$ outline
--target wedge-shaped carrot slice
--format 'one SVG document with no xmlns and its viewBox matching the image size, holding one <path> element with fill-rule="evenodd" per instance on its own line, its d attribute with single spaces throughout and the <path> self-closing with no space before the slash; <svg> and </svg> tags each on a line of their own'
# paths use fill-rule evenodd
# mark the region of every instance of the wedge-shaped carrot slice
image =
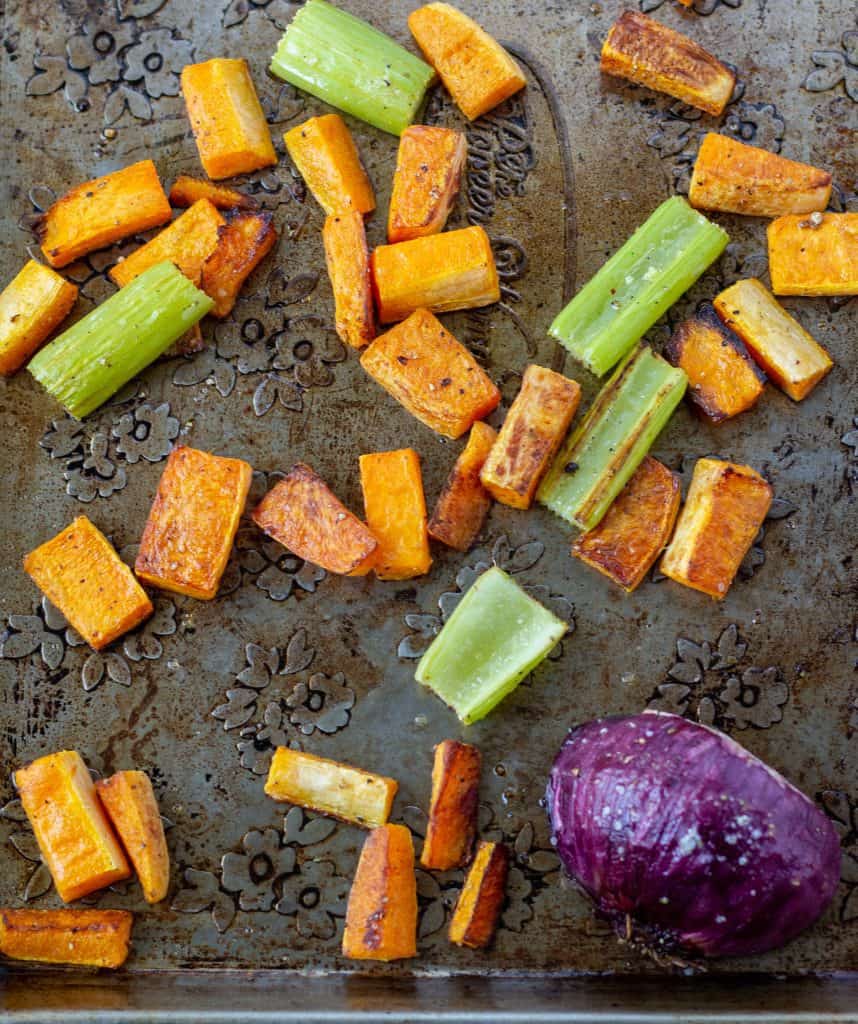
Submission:
<svg viewBox="0 0 858 1024">
<path fill-rule="evenodd" d="M 488 947 L 494 936 L 503 906 L 510 861 L 508 848 L 503 843 L 481 842 L 469 871 L 452 917 L 449 932 L 450 941 L 455 944 L 475 949 Z"/>
<path fill-rule="evenodd" d="M 284 139 L 289 155 L 310 191 L 328 215 L 354 210 L 364 214 L 376 209 L 373 189 L 362 163 L 353 138 L 342 118 L 337 113 L 312 118 L 285 133 Z"/>
<path fill-rule="evenodd" d="M 201 289 L 214 300 L 213 315 L 221 319 L 227 317 L 234 306 L 241 288 L 248 277 L 274 245 L 277 239 L 272 213 L 266 211 L 252 212 L 246 211 L 237 214 L 219 229 L 219 240 L 215 249 L 203 265 L 201 283 Z"/>
<path fill-rule="evenodd" d="M 51 269 L 30 259 L 0 294 L 0 376 L 11 376 L 31 357 L 55 329 L 69 314 L 77 299 L 78 288 Z"/>
<path fill-rule="evenodd" d="M 743 559 L 758 533 L 771 505 L 773 489 L 756 471 L 747 466 L 705 457 L 696 463 L 689 491 L 672 540 L 661 562 L 661 572 L 676 581 L 720 600 L 726 595 Z"/>
<path fill-rule="evenodd" d="M 335 323 L 337 333 L 341 340 L 355 348 L 362 348 L 376 337 L 376 323 L 367 245 L 363 217 L 360 212 L 353 210 L 327 216 L 323 230 L 323 239 L 327 267 L 335 302 Z"/>
<path fill-rule="evenodd" d="M 170 454 L 145 526 L 134 570 L 139 578 L 158 588 L 206 600 L 214 599 L 229 557 L 252 478 L 252 467 L 242 460 L 220 457 L 185 446 L 177 446 Z"/>
<path fill-rule="evenodd" d="M 813 213 L 807 216 L 787 215 L 770 222 L 767 232 L 769 267 L 773 292 L 778 295 L 845 296 L 858 294 L 858 213 Z"/>
<path fill-rule="evenodd" d="M 625 11 L 611 28 L 601 51 L 601 70 L 610 75 L 620 77 L 671 96 L 713 115 L 720 115 L 731 97 L 735 84 L 735 75 L 731 70 L 691 39 L 636 11 Z"/>
<path fill-rule="evenodd" d="M 278 747 L 274 754 L 265 786 L 265 793 L 275 800 L 289 802 L 317 812 L 370 828 L 385 824 L 389 816 L 393 800 L 398 787 L 396 780 L 361 770 L 348 765 L 285 747 Z"/>
<path fill-rule="evenodd" d="M 96 782 L 96 791 L 103 807 L 119 838 L 138 876 L 146 902 L 153 904 L 166 898 L 169 883 L 170 865 L 163 823 L 149 777 L 143 771 L 127 770 L 118 772 L 106 780 Z"/>
<path fill-rule="evenodd" d="M 348 903 L 342 950 L 346 958 L 388 961 L 416 956 L 417 913 L 418 909 L 412 836 L 407 827 L 400 825 L 385 825 L 372 831 L 364 842 Z"/>
<path fill-rule="evenodd" d="M 252 514 L 253 521 L 264 531 L 299 557 L 334 573 L 349 574 L 376 551 L 377 541 L 364 523 L 344 506 L 312 468 L 302 463 L 297 463 L 286 477 L 267 493 Z"/>
<path fill-rule="evenodd" d="M 435 313 L 484 306 L 499 301 L 500 294 L 498 274 L 490 241 L 484 229 L 480 225 L 375 248 L 371 260 L 372 275 L 380 322 L 387 323 L 403 320 L 417 309 L 426 308 Z"/>
<path fill-rule="evenodd" d="M 432 560 L 429 552 L 425 504 L 419 455 L 412 449 L 360 455 L 360 469 L 367 524 L 379 543 L 372 565 L 379 579 L 396 580 L 408 579 L 425 574 L 429 570 Z"/>
<path fill-rule="evenodd" d="M 104 535 L 84 516 L 80 516 L 61 532 L 28 554 L 24 560 L 24 568 L 51 603 L 57 607 L 71 624 L 94 649 L 100 650 L 147 618 L 153 611 L 152 603 Z"/>
<path fill-rule="evenodd" d="M 467 143 L 465 133 L 436 126 L 414 125 L 405 129 L 400 138 L 389 209 L 387 235 L 390 244 L 440 232 L 443 228 L 459 191 L 461 178 L 467 158 Z"/>
<path fill-rule="evenodd" d="M 432 429 L 449 438 L 457 438 L 496 407 L 500 400 L 500 392 L 469 351 L 427 309 L 419 309 L 373 342 L 361 356 L 361 366 L 415 417 Z"/>
<path fill-rule="evenodd" d="M 44 215 L 36 227 L 45 257 L 53 267 L 62 267 L 92 251 L 103 248 L 126 237 L 163 224 L 170 220 L 172 211 L 152 160 L 144 160 L 77 186 L 54 203 Z"/>
<path fill-rule="evenodd" d="M 422 866 L 432 870 L 444 871 L 466 865 L 471 858 L 478 824 L 479 790 L 482 763 L 480 751 L 474 746 L 454 740 L 444 740 L 435 747 L 432 777 L 432 791 L 428 824 L 420 860 Z"/>
<path fill-rule="evenodd" d="M 109 968 L 119 968 L 128 957 L 133 915 L 130 911 L 106 909 L 23 909 L 1 908 L 0 913 L 0 953 L 12 959 L 44 963 Z"/>
<path fill-rule="evenodd" d="M 773 381 L 790 397 L 796 401 L 802 400 L 829 371 L 834 365 L 829 355 L 775 299 L 757 279 L 745 279 L 737 282 L 719 294 L 714 301 L 714 308 L 727 326 L 742 339 L 756 361 Z"/>
<path fill-rule="evenodd" d="M 228 187 L 205 180 L 179 174 L 170 190 L 169 199 L 172 206 L 182 208 L 190 207 L 202 199 L 206 199 L 218 210 L 255 210 L 260 206 L 254 197 Z"/>
<path fill-rule="evenodd" d="M 63 901 L 69 902 L 130 876 L 130 867 L 99 802 L 92 779 L 80 755 L 73 751 L 62 751 L 39 758 L 13 774 L 23 808 L 28 817 L 43 857 L 51 873 L 58 893 Z"/>
<path fill-rule="evenodd" d="M 492 502 L 491 496 L 481 483 L 480 472 L 497 435 L 493 428 L 481 421 L 477 421 L 472 426 L 466 447 L 459 456 L 445 483 L 428 524 L 429 536 L 459 551 L 467 551 L 473 544 L 482 527 Z"/>
<path fill-rule="evenodd" d="M 654 458 L 646 456 L 597 526 L 577 537 L 572 546 L 572 554 L 608 577 L 630 593 L 641 583 L 670 538 L 679 510 L 681 494 L 678 477 Z"/>
</svg>

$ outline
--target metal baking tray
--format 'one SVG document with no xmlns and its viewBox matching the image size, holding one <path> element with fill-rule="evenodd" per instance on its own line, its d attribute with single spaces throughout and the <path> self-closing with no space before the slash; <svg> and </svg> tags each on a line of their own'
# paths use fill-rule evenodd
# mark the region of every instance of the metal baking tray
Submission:
<svg viewBox="0 0 858 1024">
<path fill-rule="evenodd" d="M 165 458 L 177 441 L 251 461 L 256 496 L 297 459 L 309 460 L 345 500 L 360 509 L 357 453 L 411 445 L 422 454 L 428 499 L 434 500 L 456 452 L 369 383 L 331 329 L 332 303 L 319 236 L 323 216 L 286 160 L 243 183 L 274 213 L 282 241 L 252 278 L 230 321 L 206 330 L 209 348 L 193 359 L 162 361 L 82 424 L 64 415 L 25 372 L 0 386 L 1 647 L 0 903 L 50 906 L 58 903 L 11 785 L 10 770 L 41 753 L 72 746 L 97 773 L 137 766 L 151 773 L 166 818 L 174 870 L 169 901 L 147 908 L 135 883 L 99 893 L 92 904 L 136 910 L 133 956 L 116 976 L 7 968 L 0 1003 L 12 1019 L 357 1020 L 535 1020 L 858 1019 L 858 809 L 856 644 L 858 423 L 855 302 L 801 299 L 786 303 L 835 356 L 835 371 L 799 407 L 771 386 L 755 410 L 714 429 L 682 407 L 657 442 L 656 454 L 688 478 L 695 457 L 716 453 L 749 462 L 770 476 L 778 500 L 733 589 L 720 605 L 655 575 L 630 598 L 570 558 L 568 530 L 543 509 L 520 513 L 495 505 L 478 547 L 465 556 L 438 549 L 430 575 L 404 584 L 329 577 L 243 526 L 219 598 L 211 604 L 159 594 L 153 619 L 105 653 L 93 654 L 36 591 L 19 567 L 24 553 L 85 512 L 132 558 Z M 467 128 L 469 167 L 453 223 L 482 223 L 493 238 L 503 278 L 503 301 L 494 308 L 449 316 L 451 330 L 481 357 L 509 401 L 529 360 L 563 368 L 563 353 L 545 334 L 552 316 L 659 201 L 686 185 L 700 133 L 711 128 L 834 170 L 834 208 L 856 208 L 858 101 L 854 5 L 847 0 L 697 0 L 689 11 L 666 0 L 641 0 L 640 6 L 738 66 L 740 85 L 719 123 L 655 93 L 599 78 L 598 49 L 609 25 L 627 2 L 472 1 L 465 6 L 511 47 L 528 71 L 528 90 Z M 614 939 L 560 873 L 540 801 L 551 756 L 573 721 L 650 706 L 667 707 L 725 729 L 818 800 L 843 834 L 844 880 L 823 920 L 788 947 L 755 959 L 711 963 L 706 976 L 672 977 Z M 285 742 L 393 775 L 401 781 L 394 818 L 423 831 L 433 743 L 464 732 L 450 711 L 413 681 L 414 663 L 479 570 L 494 560 L 571 623 L 562 647 L 489 718 L 466 731 L 484 753 L 482 834 L 505 839 L 516 851 L 507 907 L 492 953 L 463 952 L 446 942 L 446 923 L 462 874 L 420 875 L 420 959 L 366 970 L 338 955 L 345 901 L 363 836 L 358 830 L 276 805 L 262 794 L 272 747 Z M 183 64 L 226 53 L 249 59 L 279 149 L 284 130 L 323 108 L 265 73 L 267 59 L 297 6 L 280 0 L 8 0 L 3 23 L 1 277 L 6 282 L 34 246 L 33 217 L 72 184 L 148 156 L 166 179 L 200 170 L 178 87 Z M 766 275 L 764 222 L 724 216 L 732 241 L 727 253 L 651 334 L 658 344 L 678 318 L 738 276 Z M 382 241 L 396 140 L 350 121 L 379 196 L 369 241 Z M 113 292 L 105 271 L 134 240 L 67 268 L 81 290 L 81 312 Z M 405 42 L 408 2 L 349 0 L 348 7 Z M 450 101 L 436 89 L 424 118 L 461 125 Z M 569 362 L 590 399 L 596 382 Z"/>
</svg>

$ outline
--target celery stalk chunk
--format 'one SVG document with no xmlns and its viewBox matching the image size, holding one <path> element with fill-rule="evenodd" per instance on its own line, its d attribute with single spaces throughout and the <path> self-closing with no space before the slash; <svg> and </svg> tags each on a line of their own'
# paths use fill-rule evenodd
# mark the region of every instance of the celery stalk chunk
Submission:
<svg viewBox="0 0 858 1024">
<path fill-rule="evenodd" d="M 624 244 L 583 287 L 553 321 L 548 332 L 595 375 L 603 375 L 621 360 L 673 303 L 689 288 L 723 251 L 729 240 L 724 230 L 690 207 L 684 198 L 675 196 L 661 204 Z"/>
<path fill-rule="evenodd" d="M 431 689 L 454 710 L 466 725 L 481 719 L 515 688 L 524 677 L 544 659 L 566 632 L 568 625 L 527 594 L 501 568 L 493 567 L 482 574 L 471 586 L 418 664 L 415 679 Z"/>
<path fill-rule="evenodd" d="M 214 302 L 196 287 L 170 262 L 163 262 L 148 269 L 38 352 L 27 367 L 35 379 L 75 417 L 81 419 L 100 406 L 125 384 L 161 355 L 212 308 Z"/>
<path fill-rule="evenodd" d="M 297 13 L 281 38 L 270 65 L 272 73 L 335 107 L 397 136 L 414 120 L 423 102 L 427 88 L 435 79 L 434 69 L 390 38 L 364 21 L 322 0 L 308 0 Z"/>
<path fill-rule="evenodd" d="M 672 366 L 646 346 L 640 346 L 623 361 L 601 390 L 580 425 L 569 435 L 539 488 L 536 498 L 558 515 L 584 531 L 596 526 L 642 460 L 683 396 L 687 383 L 686 372 Z"/>
</svg>

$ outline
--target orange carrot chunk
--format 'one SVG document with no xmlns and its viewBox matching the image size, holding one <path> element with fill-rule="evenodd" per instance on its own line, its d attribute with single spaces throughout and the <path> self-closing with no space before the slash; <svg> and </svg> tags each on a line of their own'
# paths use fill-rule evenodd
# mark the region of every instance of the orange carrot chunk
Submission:
<svg viewBox="0 0 858 1024">
<path fill-rule="evenodd" d="M 29 260 L 0 295 L 0 376 L 11 376 L 32 356 L 55 329 L 69 314 L 77 299 L 78 288 L 51 269 L 33 260 Z"/>
<path fill-rule="evenodd" d="M 240 291 L 245 281 L 274 245 L 277 239 L 272 213 L 265 211 L 254 212 L 246 211 L 237 214 L 219 229 L 219 237 L 217 246 L 202 266 L 201 289 L 215 301 L 212 314 L 222 320 L 232 311 Z"/>
<path fill-rule="evenodd" d="M 0 953 L 12 959 L 44 963 L 109 968 L 119 968 L 128 957 L 133 915 L 130 911 L 107 909 L 23 909 L 1 908 L 0 913 Z"/>
<path fill-rule="evenodd" d="M 463 552 L 470 549 L 481 529 L 492 502 L 491 496 L 481 483 L 480 472 L 497 435 L 493 428 L 481 421 L 477 421 L 472 426 L 466 447 L 459 456 L 445 483 L 428 524 L 429 536 L 450 547 Z"/>
<path fill-rule="evenodd" d="M 785 215 L 771 222 L 767 230 L 769 266 L 773 292 L 777 295 L 846 296 L 858 294 L 858 212 L 852 213 L 812 213 L 808 215 Z"/>
<path fill-rule="evenodd" d="M 469 871 L 452 917 L 449 932 L 450 941 L 458 945 L 476 949 L 488 947 L 492 940 L 502 911 L 509 868 L 509 850 L 503 843 L 481 842 Z"/>
<path fill-rule="evenodd" d="M 170 191 L 169 200 L 172 206 L 181 208 L 190 207 L 201 199 L 206 199 L 219 210 L 241 209 L 246 210 L 256 210 L 259 205 L 255 198 L 239 191 L 205 180 L 179 174 Z"/>
<path fill-rule="evenodd" d="M 405 129 L 400 138 L 388 217 L 388 242 L 394 243 L 432 234 L 442 231 L 459 191 L 461 178 L 467 158 L 467 142 L 464 133 L 441 127 L 414 125 Z"/>
<path fill-rule="evenodd" d="M 376 337 L 375 311 L 372 291 L 368 249 L 362 213 L 353 210 L 327 216 L 323 230 L 323 238 L 327 267 L 335 302 L 335 323 L 337 333 L 341 340 L 355 348 L 362 348 Z"/>
<path fill-rule="evenodd" d="M 477 830 L 479 788 L 482 764 L 480 751 L 474 746 L 454 740 L 444 740 L 435 747 L 432 777 L 432 791 L 428 824 L 420 861 L 422 866 L 431 870 L 445 871 L 466 865 L 471 857 Z"/>
<path fill-rule="evenodd" d="M 412 449 L 360 455 L 360 469 L 367 524 L 379 543 L 373 565 L 377 578 L 385 580 L 397 580 L 408 579 L 425 574 L 430 568 L 432 560 L 429 552 L 425 501 L 421 475 L 419 455 Z"/>
<path fill-rule="evenodd" d="M 362 163 L 354 140 L 342 118 L 337 113 L 312 118 L 285 133 L 284 139 L 289 155 L 310 191 L 328 215 L 354 210 L 362 214 L 368 213 L 375 209 L 375 199 L 373 189 Z"/>
</svg>

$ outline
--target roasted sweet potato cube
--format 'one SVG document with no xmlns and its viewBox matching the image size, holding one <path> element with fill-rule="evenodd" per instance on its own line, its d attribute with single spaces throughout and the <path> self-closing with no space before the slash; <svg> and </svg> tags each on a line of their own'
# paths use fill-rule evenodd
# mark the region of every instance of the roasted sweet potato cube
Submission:
<svg viewBox="0 0 858 1024">
<path fill-rule="evenodd" d="M 372 186 L 361 161 L 355 142 L 344 121 L 337 113 L 314 117 L 285 133 L 284 139 L 289 155 L 310 191 L 328 215 L 354 210 L 362 214 L 368 213 L 375 209 L 375 199 Z"/>
<path fill-rule="evenodd" d="M 767 230 L 769 269 L 773 292 L 778 295 L 847 296 L 858 294 L 858 212 L 782 216 L 770 223 Z"/>
<path fill-rule="evenodd" d="M 103 968 L 119 968 L 128 956 L 133 914 L 129 911 L 105 909 L 23 909 L 1 908 L 0 913 L 0 953 L 12 959 L 52 964 L 62 964 Z"/>
<path fill-rule="evenodd" d="M 213 315 L 221 319 L 229 315 L 237 299 L 239 292 L 245 281 L 274 245 L 277 239 L 272 213 L 265 211 L 253 212 L 245 211 L 237 214 L 219 229 L 219 238 L 217 246 L 203 265 L 200 288 L 214 300 Z"/>
<path fill-rule="evenodd" d="M 601 70 L 607 74 L 619 77 L 664 93 L 713 115 L 720 115 L 731 97 L 735 84 L 735 75 L 731 70 L 691 39 L 636 11 L 627 10 L 621 14 L 610 30 L 601 52 Z"/>
<path fill-rule="evenodd" d="M 172 206 L 181 208 L 190 207 L 202 199 L 207 199 L 217 210 L 256 210 L 260 206 L 255 198 L 239 191 L 213 182 L 184 175 L 178 175 L 169 193 L 169 200 Z"/>
<path fill-rule="evenodd" d="M 482 527 L 492 502 L 491 496 L 480 481 L 480 471 L 498 435 L 491 426 L 479 420 L 472 426 L 466 447 L 461 453 L 445 483 L 428 524 L 429 536 L 459 551 L 468 551 L 473 544 Z"/>
<path fill-rule="evenodd" d="M 432 791 L 428 824 L 420 861 L 423 867 L 433 870 L 444 871 L 466 865 L 471 858 L 478 825 L 479 789 L 482 763 L 479 748 L 456 740 L 444 740 L 435 747 L 432 777 Z"/>
<path fill-rule="evenodd" d="M 286 477 L 268 492 L 252 513 L 253 520 L 263 531 L 301 558 L 336 574 L 349 574 L 376 551 L 377 541 L 364 523 L 344 506 L 312 468 L 302 463 L 297 463 Z"/>
<path fill-rule="evenodd" d="M 459 191 L 461 178 L 467 158 L 467 143 L 465 133 L 437 126 L 413 125 L 403 131 L 400 139 L 389 210 L 387 234 L 390 244 L 442 231 Z"/>
<path fill-rule="evenodd" d="M 747 466 L 704 457 L 696 463 L 689 491 L 672 540 L 661 562 L 661 572 L 676 581 L 720 600 L 725 596 L 747 552 L 762 526 L 772 501 L 772 488 L 756 471 Z"/>
<path fill-rule="evenodd" d="M 342 947 L 344 956 L 351 959 L 368 959 L 388 961 L 416 956 L 417 913 L 418 909 L 412 836 L 407 827 L 400 825 L 385 825 L 371 831 L 363 846 L 349 897 Z"/>
<path fill-rule="evenodd" d="M 252 478 L 252 467 L 242 460 L 220 457 L 185 446 L 177 446 L 169 456 L 143 534 L 134 570 L 139 578 L 158 588 L 206 600 L 214 599 L 229 557 Z"/>
<path fill-rule="evenodd" d="M 355 348 L 362 348 L 376 337 L 376 322 L 371 280 L 369 257 L 363 218 L 360 212 L 352 210 L 327 216 L 323 230 L 323 239 L 327 267 L 335 302 L 335 323 L 337 333 L 341 340 Z"/>
<path fill-rule="evenodd" d="M 476 949 L 487 947 L 492 941 L 503 907 L 510 860 L 508 848 L 503 843 L 481 842 L 467 876 L 451 920 L 449 932 L 450 941 L 458 945 Z"/>
<path fill-rule="evenodd" d="M 608 577 L 630 593 L 640 584 L 670 538 L 678 514 L 681 495 L 678 477 L 654 458 L 647 455 L 597 526 L 579 535 L 572 544 L 572 554 Z"/>
<path fill-rule="evenodd" d="M 78 288 L 51 269 L 31 259 L 0 294 L 0 376 L 11 376 L 32 356 L 55 329 L 69 314 L 78 297 Z"/>
<path fill-rule="evenodd" d="M 412 449 L 360 455 L 360 471 L 367 524 L 378 542 L 373 567 L 378 579 L 393 580 L 409 579 L 427 573 L 432 561 L 429 551 L 425 504 L 419 455 Z"/>
</svg>

